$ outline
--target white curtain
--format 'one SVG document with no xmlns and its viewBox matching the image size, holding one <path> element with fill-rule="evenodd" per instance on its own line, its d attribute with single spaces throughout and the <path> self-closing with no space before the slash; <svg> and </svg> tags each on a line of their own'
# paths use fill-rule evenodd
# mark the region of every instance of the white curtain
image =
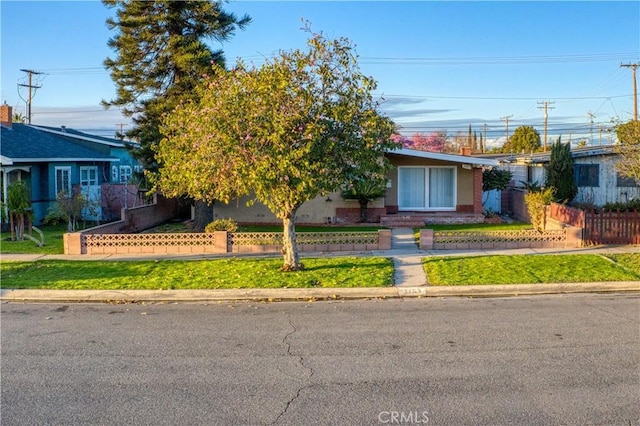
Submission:
<svg viewBox="0 0 640 426">
<path fill-rule="evenodd" d="M 429 208 L 455 208 L 454 191 L 454 169 L 450 168 L 429 168 Z"/>
<path fill-rule="evenodd" d="M 398 168 L 399 178 L 399 207 L 405 209 L 423 209 L 426 207 L 425 192 L 425 169 L 421 167 L 414 168 Z"/>
</svg>

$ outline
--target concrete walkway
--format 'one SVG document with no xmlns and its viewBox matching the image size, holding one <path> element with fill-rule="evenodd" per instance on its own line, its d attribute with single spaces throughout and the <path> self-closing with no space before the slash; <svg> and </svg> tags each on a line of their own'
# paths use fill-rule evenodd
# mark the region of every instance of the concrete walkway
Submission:
<svg viewBox="0 0 640 426">
<path fill-rule="evenodd" d="M 273 289 L 203 290 L 130 290 L 108 291 L 74 290 L 22 290 L 0 289 L 0 301 L 90 301 L 94 302 L 115 301 L 146 301 L 150 302 L 171 301 L 193 302 L 198 301 L 251 300 L 351 299 L 397 297 L 499 297 L 519 295 L 581 293 L 588 292 L 640 292 L 640 281 L 628 282 L 533 284 L 529 285 L 428 286 L 421 259 L 428 256 L 458 256 L 567 254 L 640 253 L 640 246 L 622 246 L 577 248 L 488 250 L 420 250 L 414 238 L 413 228 L 394 228 L 392 232 L 391 250 L 359 252 L 301 253 L 301 257 L 336 257 L 353 256 L 360 257 L 379 256 L 393 259 L 395 273 L 394 278 L 395 286 L 383 288 L 361 288 Z M 81 255 L 1 254 L 0 261 L 29 261 L 58 259 L 84 261 L 107 260 L 111 261 L 162 260 L 199 260 L 230 257 L 229 254 L 186 255 Z M 233 254 L 231 257 L 275 257 L 279 254 Z"/>
</svg>

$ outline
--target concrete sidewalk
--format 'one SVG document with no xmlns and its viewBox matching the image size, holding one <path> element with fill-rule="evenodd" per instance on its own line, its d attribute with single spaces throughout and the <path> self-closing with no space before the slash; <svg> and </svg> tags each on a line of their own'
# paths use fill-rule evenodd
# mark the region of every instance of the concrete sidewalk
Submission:
<svg viewBox="0 0 640 426">
<path fill-rule="evenodd" d="M 394 281 L 396 286 L 387 288 L 299 289 L 176 290 L 131 290 L 109 291 L 71 290 L 0 290 L 0 301 L 111 302 L 168 302 L 172 301 L 193 302 L 232 300 L 316 300 L 406 297 L 499 297 L 521 295 L 583 293 L 588 292 L 640 292 L 640 281 L 625 282 L 571 283 L 516 285 L 444 286 L 428 286 L 421 259 L 428 256 L 534 255 L 547 254 L 571 254 L 640 253 L 640 246 L 622 246 L 561 249 L 466 250 L 420 250 L 414 239 L 413 230 L 408 228 L 397 228 L 392 230 L 392 250 L 382 251 L 315 253 L 302 253 L 300 257 L 339 257 L 350 256 L 363 257 L 376 256 L 392 258 L 395 270 Z M 230 254 L 188 255 L 86 255 L 73 256 L 63 255 L 40 255 L 2 254 L 0 260 L 5 261 L 29 261 L 58 259 L 84 261 L 106 260 L 110 261 L 169 260 L 199 260 L 221 258 L 228 258 Z M 275 254 L 234 254 L 233 257 L 276 257 L 280 255 Z"/>
</svg>

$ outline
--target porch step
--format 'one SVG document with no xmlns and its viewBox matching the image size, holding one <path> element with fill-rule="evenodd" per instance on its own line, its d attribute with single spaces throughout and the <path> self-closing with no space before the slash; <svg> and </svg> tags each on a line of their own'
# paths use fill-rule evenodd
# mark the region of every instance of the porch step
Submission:
<svg viewBox="0 0 640 426">
<path fill-rule="evenodd" d="M 380 221 L 381 225 L 386 226 L 392 228 L 408 228 L 421 227 L 425 225 L 425 218 L 420 216 L 408 215 L 393 215 L 389 216 L 381 216 Z"/>
<path fill-rule="evenodd" d="M 484 215 L 479 213 L 459 213 L 453 212 L 449 213 L 441 212 L 435 213 L 412 213 L 396 214 L 381 216 L 380 220 L 380 224 L 391 228 L 408 228 L 421 227 L 430 224 L 444 224 L 467 223 L 484 223 Z"/>
</svg>

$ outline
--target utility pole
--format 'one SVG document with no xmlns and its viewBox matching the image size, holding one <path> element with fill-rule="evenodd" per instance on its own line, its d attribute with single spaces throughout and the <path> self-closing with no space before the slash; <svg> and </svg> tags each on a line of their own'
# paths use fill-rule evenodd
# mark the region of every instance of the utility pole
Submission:
<svg viewBox="0 0 640 426">
<path fill-rule="evenodd" d="M 544 105 L 542 107 L 538 107 L 539 109 L 543 109 L 544 111 L 544 142 L 543 151 L 546 152 L 547 150 L 547 133 L 548 113 L 548 109 L 552 109 L 555 107 L 550 107 L 549 104 L 553 104 L 555 102 L 551 101 L 546 101 L 542 102 L 538 102 L 538 104 Z"/>
<path fill-rule="evenodd" d="M 599 145 L 602 145 L 602 136 L 603 128 L 601 125 L 599 128 Z"/>
<path fill-rule="evenodd" d="M 587 114 L 590 120 L 590 144 L 593 145 L 593 126 L 594 122 L 593 120 L 595 116 L 590 110 Z"/>
<path fill-rule="evenodd" d="M 125 123 L 117 123 L 116 126 L 119 126 L 120 130 L 118 134 L 116 135 L 121 139 L 119 140 L 124 140 L 124 137 L 123 128 L 125 126 L 129 124 Z"/>
<path fill-rule="evenodd" d="M 481 147 L 481 152 L 483 153 L 485 152 L 485 148 L 487 143 L 487 125 L 485 122 L 484 127 L 484 138 L 483 143 Z"/>
<path fill-rule="evenodd" d="M 506 139 L 505 146 L 507 146 L 509 142 L 509 119 L 513 117 L 513 115 L 511 115 L 509 116 L 501 117 L 500 119 L 501 121 L 505 121 L 506 125 Z"/>
<path fill-rule="evenodd" d="M 620 67 L 629 68 L 633 69 L 632 70 L 633 89 L 634 115 L 634 121 L 638 122 L 638 110 L 637 93 L 636 70 L 639 64 L 637 63 L 630 64 L 632 63 L 628 64 L 621 64 Z"/>
<path fill-rule="evenodd" d="M 28 69 L 20 69 L 20 71 L 27 73 L 28 77 L 28 84 L 18 84 L 19 87 L 28 87 L 28 98 L 26 102 L 27 108 L 26 114 L 27 116 L 27 123 L 31 125 L 31 104 L 33 96 L 36 92 L 32 92 L 32 89 L 37 89 L 42 87 L 40 86 L 33 85 L 33 75 L 39 75 L 43 73 L 38 72 Z"/>
</svg>

